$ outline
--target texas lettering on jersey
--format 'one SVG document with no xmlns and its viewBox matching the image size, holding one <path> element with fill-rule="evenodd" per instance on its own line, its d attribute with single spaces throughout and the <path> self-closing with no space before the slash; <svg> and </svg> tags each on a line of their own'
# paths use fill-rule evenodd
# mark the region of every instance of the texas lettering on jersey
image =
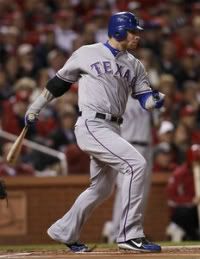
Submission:
<svg viewBox="0 0 200 259">
<path fill-rule="evenodd" d="M 129 69 L 124 66 L 117 63 L 115 63 L 115 68 L 113 65 L 110 61 L 101 61 L 103 62 L 98 61 L 90 65 L 91 69 L 95 71 L 97 74 L 99 76 L 103 74 L 112 74 L 112 75 L 117 77 L 126 79 L 128 83 L 129 81 L 130 85 L 134 78 L 134 76 L 131 76 L 131 73 Z"/>
</svg>

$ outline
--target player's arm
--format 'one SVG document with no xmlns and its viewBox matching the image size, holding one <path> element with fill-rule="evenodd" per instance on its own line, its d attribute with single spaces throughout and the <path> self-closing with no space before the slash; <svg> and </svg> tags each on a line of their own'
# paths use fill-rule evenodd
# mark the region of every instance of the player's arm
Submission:
<svg viewBox="0 0 200 259">
<path fill-rule="evenodd" d="M 25 115 L 25 124 L 31 124 L 35 122 L 36 121 L 40 111 L 51 101 L 56 98 L 61 96 L 67 91 L 70 89 L 72 82 L 65 81 L 60 78 L 57 76 L 54 77 L 48 81 L 46 87 L 42 92 L 30 106 L 27 111 Z"/>
<path fill-rule="evenodd" d="M 148 92 L 135 94 L 134 97 L 135 98 L 139 101 L 141 106 L 145 109 L 148 110 L 152 110 L 150 109 L 156 108 L 158 109 L 162 107 L 164 103 L 164 97 L 165 95 L 160 92 L 156 91 L 158 90 L 153 90 Z"/>
<path fill-rule="evenodd" d="M 147 73 L 143 65 L 138 59 L 135 72 L 136 74 L 135 80 L 133 83 L 133 88 L 132 97 L 137 99 L 142 107 L 147 110 L 150 110 L 154 108 L 160 108 L 163 106 L 164 102 L 164 97 L 165 95 L 155 90 L 153 90 L 151 89 Z"/>
<path fill-rule="evenodd" d="M 80 66 L 79 55 L 80 50 L 76 50 L 71 56 L 64 65 L 57 73 L 55 77 L 54 77 L 48 81 L 46 87 L 33 103 L 31 105 L 28 109 L 25 115 L 25 125 L 30 124 L 35 122 L 38 116 L 40 111 L 51 101 L 55 98 L 62 96 L 65 92 L 69 90 L 73 82 L 79 81 L 78 80 L 80 72 L 79 64 Z"/>
</svg>

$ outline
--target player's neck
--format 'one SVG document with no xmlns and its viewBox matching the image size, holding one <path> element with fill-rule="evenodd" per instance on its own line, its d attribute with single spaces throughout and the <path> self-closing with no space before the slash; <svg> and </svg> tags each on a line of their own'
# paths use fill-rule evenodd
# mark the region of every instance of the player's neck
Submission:
<svg viewBox="0 0 200 259">
<path fill-rule="evenodd" d="M 117 41 L 113 38 L 112 38 L 108 40 L 109 45 L 114 48 L 120 51 L 124 51 L 126 49 L 124 49 L 122 44 L 120 44 L 122 43 Z"/>
</svg>

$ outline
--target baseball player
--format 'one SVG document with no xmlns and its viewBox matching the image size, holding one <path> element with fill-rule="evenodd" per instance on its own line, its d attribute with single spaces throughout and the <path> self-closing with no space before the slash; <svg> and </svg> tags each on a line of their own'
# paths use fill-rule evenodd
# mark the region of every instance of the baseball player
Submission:
<svg viewBox="0 0 200 259">
<path fill-rule="evenodd" d="M 150 186 L 152 165 L 152 150 L 151 146 L 152 138 L 151 126 L 152 122 L 152 117 L 150 112 L 142 108 L 138 101 L 135 99 L 133 99 L 130 94 L 127 103 L 125 112 L 123 116 L 123 123 L 121 127 L 121 136 L 134 146 L 139 153 L 145 158 L 147 163 L 145 171 L 144 191 L 143 200 L 143 209 L 144 211 L 147 200 Z M 105 223 L 102 233 L 103 237 L 107 239 L 108 243 L 112 243 L 116 241 L 118 233 L 121 213 L 120 208 L 121 210 L 121 183 L 123 180 L 123 175 L 119 173 L 117 177 L 116 186 L 116 191 L 113 209 L 112 220 Z"/>
<path fill-rule="evenodd" d="M 80 253 L 89 251 L 88 247 L 84 244 L 79 243 L 80 232 L 83 225 L 93 210 L 97 206 L 111 194 L 116 181 L 117 172 L 123 173 L 122 194 L 122 204 L 120 224 L 120 229 L 117 241 L 119 248 L 124 249 L 147 252 L 157 252 L 161 251 L 161 247 L 157 244 L 151 243 L 146 239 L 143 231 L 142 220 L 142 202 L 144 191 L 144 183 L 146 162 L 144 158 L 133 146 L 120 136 L 120 126 L 127 101 L 129 93 L 132 92 L 132 96 L 138 100 L 143 108 L 148 110 L 155 108 L 159 108 L 163 105 L 164 97 L 162 93 L 153 91 L 150 87 L 147 75 L 141 62 L 128 52 L 129 49 L 135 49 L 139 41 L 139 31 L 142 30 L 135 15 L 129 12 L 120 12 L 111 16 L 108 26 L 108 34 L 109 38 L 106 43 L 98 43 L 90 45 L 84 45 L 74 52 L 64 65 L 57 73 L 55 77 L 49 80 L 44 90 L 28 109 L 25 116 L 25 123 L 29 125 L 35 122 L 41 109 L 45 107 L 51 100 L 62 95 L 70 88 L 71 84 L 77 81 L 79 85 L 78 94 L 79 116 L 75 126 L 75 133 L 78 145 L 82 150 L 86 152 L 92 157 L 90 166 L 91 182 L 90 186 L 78 197 L 69 211 L 61 218 L 54 223 L 47 231 L 51 238 L 67 245 L 71 251 Z"/>
</svg>

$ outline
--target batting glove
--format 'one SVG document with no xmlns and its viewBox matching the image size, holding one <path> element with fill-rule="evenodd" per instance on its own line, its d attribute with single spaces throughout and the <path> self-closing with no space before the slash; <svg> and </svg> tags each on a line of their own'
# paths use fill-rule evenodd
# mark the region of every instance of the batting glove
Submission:
<svg viewBox="0 0 200 259">
<path fill-rule="evenodd" d="M 34 125 L 37 120 L 38 120 L 38 115 L 40 114 L 32 113 L 26 113 L 25 116 L 25 125 L 28 126 Z"/>
</svg>

